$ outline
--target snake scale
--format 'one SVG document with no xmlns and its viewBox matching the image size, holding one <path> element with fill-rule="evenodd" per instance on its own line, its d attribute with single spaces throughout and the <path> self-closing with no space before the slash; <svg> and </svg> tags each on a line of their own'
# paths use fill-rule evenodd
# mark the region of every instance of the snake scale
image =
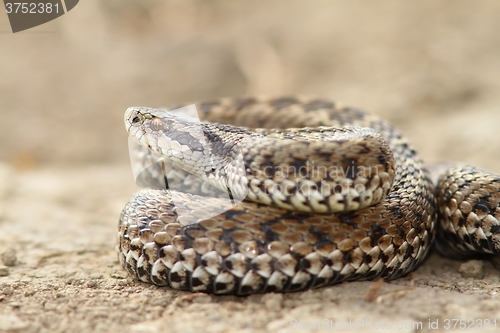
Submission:
<svg viewBox="0 0 500 333">
<path fill-rule="evenodd" d="M 470 166 L 458 166 L 441 176 L 435 187 L 422 161 L 404 136 L 389 123 L 360 109 L 340 106 L 329 100 L 291 96 L 274 98 L 240 97 L 197 103 L 196 108 L 203 123 L 162 110 L 139 107 L 129 108 L 125 114 L 125 125 L 141 156 L 145 171 L 139 176 L 146 188 L 133 195 L 120 216 L 116 247 L 121 265 L 132 275 L 142 281 L 177 289 L 222 294 L 246 295 L 255 293 L 299 291 L 354 280 L 394 279 L 411 271 L 426 257 L 436 237 L 439 251 L 451 256 L 464 257 L 479 254 L 497 254 L 500 250 L 499 234 L 500 224 L 500 177 Z M 147 158 L 156 160 L 147 169 Z"/>
</svg>

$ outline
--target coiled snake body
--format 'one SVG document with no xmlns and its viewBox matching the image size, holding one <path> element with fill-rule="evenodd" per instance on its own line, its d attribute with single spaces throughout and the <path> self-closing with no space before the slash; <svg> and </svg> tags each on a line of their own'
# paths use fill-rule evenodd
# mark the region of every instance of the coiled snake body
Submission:
<svg viewBox="0 0 500 333">
<path fill-rule="evenodd" d="M 500 178 L 471 167 L 453 169 L 441 177 L 436 191 L 422 162 L 402 134 L 384 120 L 358 109 L 338 106 L 328 100 L 297 97 L 266 99 L 246 97 L 200 103 L 196 106 L 203 124 L 159 110 L 144 108 L 129 108 L 125 115 L 126 128 L 135 141 L 144 161 L 152 156 L 157 161 L 139 177 L 149 187 L 134 194 L 120 216 L 117 249 L 121 263 L 129 273 L 143 281 L 177 289 L 224 294 L 245 295 L 255 293 L 296 291 L 330 285 L 344 281 L 366 279 L 393 279 L 412 271 L 425 257 L 437 232 L 440 251 L 452 255 L 470 254 L 474 252 L 498 253 L 499 201 Z"/>
</svg>

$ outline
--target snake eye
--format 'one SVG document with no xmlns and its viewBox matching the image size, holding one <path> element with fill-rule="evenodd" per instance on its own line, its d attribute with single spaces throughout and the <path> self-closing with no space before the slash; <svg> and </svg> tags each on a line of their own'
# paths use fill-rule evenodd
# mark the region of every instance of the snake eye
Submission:
<svg viewBox="0 0 500 333">
<path fill-rule="evenodd" d="M 163 123 L 162 119 L 158 118 L 154 118 L 151 122 L 150 128 L 154 130 L 154 131 L 158 131 L 163 129 Z"/>
</svg>

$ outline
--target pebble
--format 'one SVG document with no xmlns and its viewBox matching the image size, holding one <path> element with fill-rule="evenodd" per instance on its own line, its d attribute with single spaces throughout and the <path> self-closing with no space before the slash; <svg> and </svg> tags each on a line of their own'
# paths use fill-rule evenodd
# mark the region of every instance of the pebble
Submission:
<svg viewBox="0 0 500 333">
<path fill-rule="evenodd" d="M 0 265 L 0 276 L 5 276 L 9 275 L 9 268 L 5 266 Z"/>
<path fill-rule="evenodd" d="M 15 265 L 17 261 L 16 251 L 13 249 L 9 249 L 7 250 L 1 254 L 1 258 L 4 265 L 10 267 L 15 266 Z"/>
<path fill-rule="evenodd" d="M 14 293 L 14 289 L 13 288 L 9 286 L 5 286 L 4 288 L 3 286 L 2 293 L 7 296 L 10 296 Z"/>
<path fill-rule="evenodd" d="M 36 292 L 34 288 L 32 287 L 27 287 L 25 291 L 24 292 L 24 296 L 27 297 L 33 296 Z"/>
<path fill-rule="evenodd" d="M 470 260 L 461 264 L 458 270 L 464 278 L 472 278 L 481 279 L 484 277 L 483 262 L 484 261 L 478 260 Z"/>
<path fill-rule="evenodd" d="M 98 285 L 97 281 L 93 280 L 88 281 L 86 282 L 86 286 L 89 288 L 96 288 Z"/>
</svg>

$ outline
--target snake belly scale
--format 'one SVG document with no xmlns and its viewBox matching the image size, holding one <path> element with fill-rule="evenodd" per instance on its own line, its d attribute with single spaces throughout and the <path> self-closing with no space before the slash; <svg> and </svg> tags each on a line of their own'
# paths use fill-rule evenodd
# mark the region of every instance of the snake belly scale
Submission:
<svg viewBox="0 0 500 333">
<path fill-rule="evenodd" d="M 255 293 L 299 291 L 354 280 L 395 279 L 414 269 L 425 257 L 433 242 L 438 215 L 434 187 L 421 160 L 401 133 L 387 122 L 360 109 L 338 106 L 330 100 L 300 97 L 261 98 L 245 97 L 198 103 L 197 108 L 204 123 L 186 122 L 162 110 L 143 108 L 128 108 L 125 117 L 126 129 L 139 145 L 165 158 L 183 174 L 194 174 L 221 191 L 226 189 L 245 200 L 238 203 L 230 202 L 231 209 L 216 211 L 222 206 L 228 206 L 228 199 L 212 197 L 200 212 L 201 196 L 165 188 L 141 190 L 134 194 L 120 216 L 117 247 L 120 262 L 128 272 L 142 281 L 178 289 L 223 294 L 247 295 Z M 278 166 L 304 166 L 305 158 L 316 166 L 338 167 L 344 171 L 342 179 L 327 175 L 317 180 L 309 173 L 296 175 L 277 173 Z M 293 191 L 272 191 L 269 184 L 282 186 L 291 182 L 295 185 L 327 184 L 327 190 L 310 189 L 308 198 Z M 349 175 L 345 170 L 352 166 L 358 173 L 362 166 L 374 167 L 374 175 L 365 176 Z M 353 190 L 361 184 L 366 192 Z"/>
</svg>

